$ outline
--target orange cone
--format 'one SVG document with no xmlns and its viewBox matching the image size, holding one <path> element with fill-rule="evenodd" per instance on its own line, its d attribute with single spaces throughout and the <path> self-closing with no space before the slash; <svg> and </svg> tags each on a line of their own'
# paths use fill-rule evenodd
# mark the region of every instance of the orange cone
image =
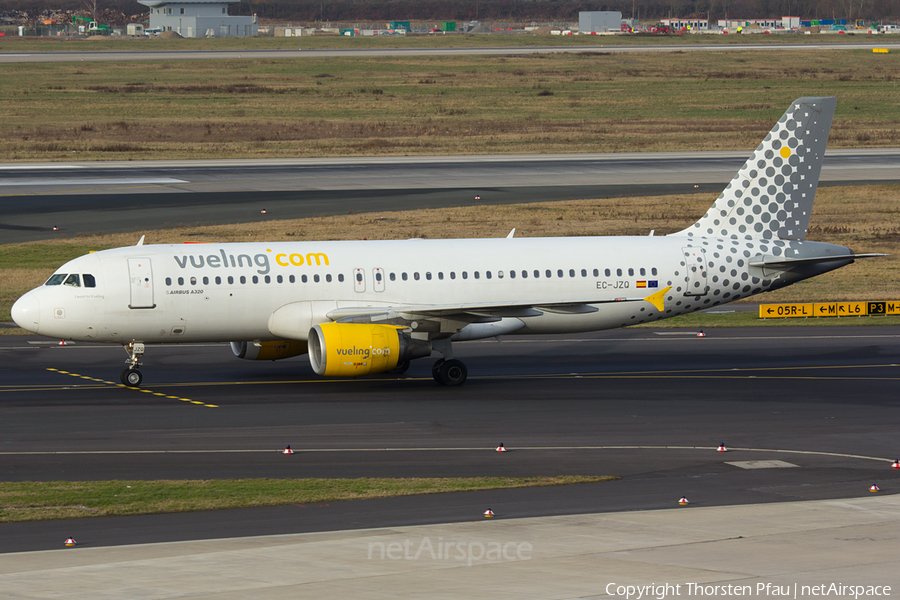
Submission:
<svg viewBox="0 0 900 600">
<path fill-rule="evenodd" d="M 498 447 L 496 448 L 496 452 L 507 452 L 507 451 L 503 443 L 500 443 Z"/>
<path fill-rule="evenodd" d="M 880 491 L 880 488 L 876 485 L 873 484 L 869 489 L 870 492 L 876 492 Z"/>
<path fill-rule="evenodd" d="M 284 455 L 291 455 L 294 453 L 290 446 L 288 444 L 283 452 Z"/>
<path fill-rule="evenodd" d="M 493 517 L 494 515 L 493 511 L 489 508 L 484 513 L 484 517 Z"/>
<path fill-rule="evenodd" d="M 892 463 L 892 468 L 895 469 L 900 469 L 900 459 L 896 460 Z"/>
<path fill-rule="evenodd" d="M 65 546 L 69 547 L 73 547 L 76 545 L 76 541 L 71 537 L 69 537 L 65 542 Z"/>
<path fill-rule="evenodd" d="M 723 453 L 728 451 L 724 444 L 724 443 L 725 442 L 721 443 L 717 450 L 717 452 Z"/>
<path fill-rule="evenodd" d="M 686 497 L 683 496 L 679 501 L 678 504 L 684 506 L 689 504 L 689 502 Z"/>
</svg>

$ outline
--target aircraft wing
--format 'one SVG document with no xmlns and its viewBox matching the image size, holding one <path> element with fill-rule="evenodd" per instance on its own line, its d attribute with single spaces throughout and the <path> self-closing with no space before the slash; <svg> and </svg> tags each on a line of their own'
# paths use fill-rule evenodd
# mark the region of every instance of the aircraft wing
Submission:
<svg viewBox="0 0 900 600">
<path fill-rule="evenodd" d="M 546 301 L 529 301 L 493 303 L 478 303 L 408 306 L 400 305 L 392 307 L 342 307 L 331 311 L 326 315 L 334 321 L 349 322 L 386 322 L 399 319 L 409 321 L 415 320 L 446 319 L 469 322 L 508 317 L 521 317 L 538 316 L 546 312 L 573 314 L 595 312 L 599 309 L 593 305 L 610 303 L 647 301 L 654 305 L 658 310 L 663 311 L 663 297 L 672 287 L 667 287 L 645 297 L 622 297 L 588 298 Z"/>
</svg>

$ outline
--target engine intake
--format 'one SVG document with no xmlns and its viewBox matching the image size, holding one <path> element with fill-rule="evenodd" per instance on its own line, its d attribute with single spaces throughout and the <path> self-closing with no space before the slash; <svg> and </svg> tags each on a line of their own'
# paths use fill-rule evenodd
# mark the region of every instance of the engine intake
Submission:
<svg viewBox="0 0 900 600">
<path fill-rule="evenodd" d="M 311 328 L 309 332 L 309 350 L 310 362 L 314 371 L 320 375 L 339 377 L 355 377 L 388 371 L 409 360 L 429 356 L 431 352 L 431 345 L 428 341 L 414 339 L 403 333 L 404 328 L 399 326 L 346 323 L 322 323 Z"/>
<path fill-rule="evenodd" d="M 308 349 L 307 341 L 295 341 L 290 341 L 243 342 L 231 342 L 231 347 L 232 351 L 236 357 L 247 360 L 278 360 L 301 355 L 307 353 Z"/>
</svg>

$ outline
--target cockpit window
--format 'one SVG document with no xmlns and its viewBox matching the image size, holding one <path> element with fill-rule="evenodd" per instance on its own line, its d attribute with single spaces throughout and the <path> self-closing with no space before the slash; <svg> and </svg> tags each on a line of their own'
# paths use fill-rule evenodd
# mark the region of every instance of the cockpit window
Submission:
<svg viewBox="0 0 900 600">
<path fill-rule="evenodd" d="M 58 285 L 62 284 L 68 274 L 54 274 L 46 281 L 45 285 L 49 286 Z"/>
<path fill-rule="evenodd" d="M 70 274 L 66 279 L 63 284 L 68 286 L 77 287 L 81 287 L 80 278 L 79 274 Z"/>
<path fill-rule="evenodd" d="M 96 282 L 94 276 L 90 274 L 84 274 L 82 275 L 84 287 L 92 288 L 96 286 Z"/>
</svg>

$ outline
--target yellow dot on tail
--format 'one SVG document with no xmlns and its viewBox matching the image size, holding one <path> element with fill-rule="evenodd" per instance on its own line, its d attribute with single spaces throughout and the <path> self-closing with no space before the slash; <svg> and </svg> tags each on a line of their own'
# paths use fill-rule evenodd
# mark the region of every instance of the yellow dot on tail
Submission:
<svg viewBox="0 0 900 600">
<path fill-rule="evenodd" d="M 781 148 L 780 153 L 781 157 L 786 159 L 787 158 L 791 155 L 791 151 L 789 147 L 785 146 Z"/>
</svg>

